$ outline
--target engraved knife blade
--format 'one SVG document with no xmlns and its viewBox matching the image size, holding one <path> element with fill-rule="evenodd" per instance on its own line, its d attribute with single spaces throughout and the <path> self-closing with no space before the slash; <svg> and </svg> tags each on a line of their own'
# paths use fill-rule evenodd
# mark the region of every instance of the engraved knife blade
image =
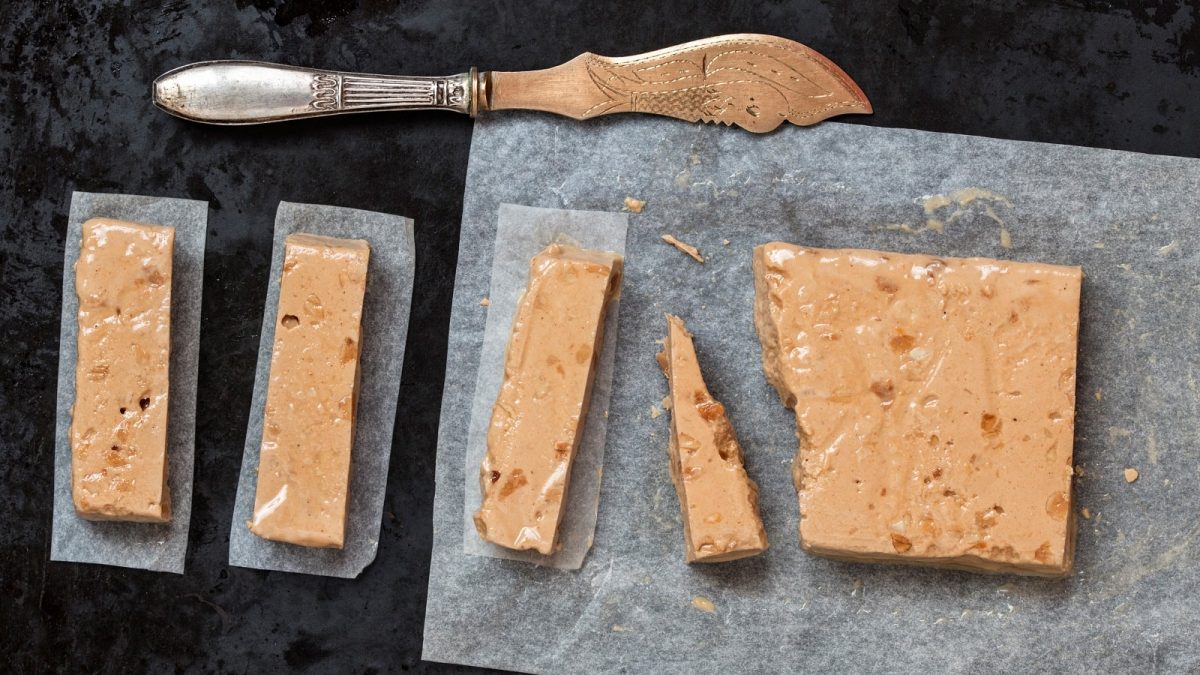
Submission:
<svg viewBox="0 0 1200 675">
<path fill-rule="evenodd" d="M 659 114 L 688 121 L 735 125 L 753 132 L 770 132 L 785 121 L 806 126 L 840 114 L 871 114 L 871 105 L 858 85 L 833 62 L 802 44 L 779 37 L 754 34 L 734 34 L 699 40 L 635 56 L 607 57 L 586 53 L 558 66 L 544 70 L 515 72 L 478 72 L 475 68 L 458 75 L 431 77 L 362 74 L 247 61 L 209 61 L 186 65 L 163 74 L 153 84 L 153 102 L 165 111 L 192 121 L 223 125 L 263 123 L 334 114 L 392 110 L 445 109 L 474 116 L 484 112 L 521 109 L 550 112 L 580 120 L 622 112 Z"/>
</svg>

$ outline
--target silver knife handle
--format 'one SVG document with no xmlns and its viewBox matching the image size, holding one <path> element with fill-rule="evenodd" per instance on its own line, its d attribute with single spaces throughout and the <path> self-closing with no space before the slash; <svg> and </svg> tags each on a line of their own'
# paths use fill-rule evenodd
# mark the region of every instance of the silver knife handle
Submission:
<svg viewBox="0 0 1200 675">
<path fill-rule="evenodd" d="M 356 112 L 431 109 L 439 109 L 474 115 L 477 110 L 479 78 L 474 68 L 468 73 L 443 77 L 372 75 L 313 69 L 251 61 L 209 61 L 186 65 L 163 74 L 153 84 L 153 102 L 167 112 L 192 121 L 225 125 L 251 124 Z"/>
</svg>

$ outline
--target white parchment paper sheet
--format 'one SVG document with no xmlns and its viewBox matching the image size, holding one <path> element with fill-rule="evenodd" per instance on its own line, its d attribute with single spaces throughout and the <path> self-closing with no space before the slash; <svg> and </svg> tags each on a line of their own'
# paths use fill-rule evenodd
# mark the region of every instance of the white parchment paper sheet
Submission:
<svg viewBox="0 0 1200 675">
<path fill-rule="evenodd" d="M 574 462 L 559 539 L 560 549 L 547 557 L 533 550 L 516 551 L 484 541 L 474 528 L 473 515 L 482 502 L 478 471 L 487 449 L 487 432 L 495 400 L 502 382 L 507 344 L 516 308 L 527 285 L 530 260 L 546 246 L 559 241 L 591 249 L 625 253 L 627 214 L 621 213 L 534 208 L 502 203 L 498 211 L 487 314 L 466 449 L 463 543 L 466 554 L 515 559 L 563 569 L 579 569 L 592 543 L 598 509 L 610 395 L 618 331 L 619 299 L 609 305 L 602 344 L 583 436 Z"/>
<path fill-rule="evenodd" d="M 404 217 L 347 208 L 280 202 L 276 215 L 271 266 L 250 415 L 230 535 L 229 563 L 236 566 L 348 578 L 355 578 L 376 557 L 411 302 L 415 257 L 412 220 Z M 293 232 L 367 240 L 371 248 L 362 322 L 359 395 L 349 488 L 347 529 L 343 550 L 308 548 L 259 538 L 246 528 L 253 511 L 270 362 L 275 331 L 285 238 Z"/>
<path fill-rule="evenodd" d="M 653 117 L 619 116 L 581 123 L 541 114 L 505 114 L 477 121 L 468 172 L 437 468 L 434 538 L 424 639 L 426 659 L 539 672 L 1091 672 L 1200 670 L 1200 490 L 1200 349 L 1200 160 L 832 123 L 762 135 Z M 975 255 L 1081 265 L 1085 269 L 1078 384 L 1076 501 L 1090 512 L 1080 523 L 1076 572 L 1060 581 L 835 562 L 803 554 L 798 544 L 798 505 L 789 470 L 796 447 L 794 419 L 764 379 L 752 314 L 751 248 L 775 239 L 822 247 L 858 247 L 959 256 Z M 457 432 L 469 418 L 486 312 L 477 303 L 489 288 L 494 216 L 502 201 L 569 209 L 618 210 L 626 195 L 646 200 L 644 213 L 631 215 L 599 518 L 592 550 L 580 571 L 570 572 L 462 554 L 463 441 Z M 682 562 L 682 532 L 666 454 L 669 416 L 650 417 L 667 388 L 654 360 L 667 311 L 680 314 L 694 333 L 709 386 L 726 407 L 741 441 L 772 546 L 761 556 L 718 565 L 688 566 Z M 702 266 L 658 239 L 666 232 L 699 247 L 708 259 Z M 1140 469 L 1139 481 L 1127 485 L 1121 471 L 1128 465 Z"/>
<path fill-rule="evenodd" d="M 208 204 L 201 201 L 131 195 L 73 192 L 65 241 L 56 427 L 54 511 L 50 560 L 94 563 L 182 574 L 185 566 L 191 507 L 195 427 L 195 412 L 204 257 Z M 149 224 L 171 226 L 176 230 L 172 266 L 171 333 L 168 406 L 168 483 L 171 495 L 172 517 L 170 523 L 92 522 L 75 515 L 71 491 L 71 452 L 69 431 L 75 395 L 75 369 L 77 361 L 78 299 L 75 289 L 75 264 L 80 255 L 82 222 L 94 217 L 106 217 Z"/>
</svg>

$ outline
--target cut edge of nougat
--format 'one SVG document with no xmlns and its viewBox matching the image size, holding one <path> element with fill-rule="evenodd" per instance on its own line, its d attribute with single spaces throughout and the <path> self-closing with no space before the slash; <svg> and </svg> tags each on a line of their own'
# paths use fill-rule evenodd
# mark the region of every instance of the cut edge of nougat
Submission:
<svg viewBox="0 0 1200 675">
<path fill-rule="evenodd" d="M 801 548 L 808 553 L 829 559 L 846 562 L 897 565 L 953 570 L 1002 575 L 1009 574 L 1057 579 L 1068 576 L 1073 569 L 1076 530 L 1075 515 L 1069 516 L 1063 563 L 1059 565 L 1049 564 L 1039 564 L 1033 565 L 1009 562 L 1001 562 L 973 555 L 945 556 L 904 556 L 893 554 L 853 554 L 841 549 L 829 549 L 809 544 L 801 537 Z"/>
</svg>

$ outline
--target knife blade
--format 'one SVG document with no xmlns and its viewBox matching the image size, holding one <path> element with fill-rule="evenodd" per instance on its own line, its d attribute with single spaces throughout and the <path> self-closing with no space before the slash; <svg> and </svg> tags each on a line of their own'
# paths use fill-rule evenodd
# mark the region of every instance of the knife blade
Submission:
<svg viewBox="0 0 1200 675">
<path fill-rule="evenodd" d="M 328 115 L 376 111 L 442 109 L 471 115 L 504 110 L 537 110 L 582 120 L 622 112 L 658 114 L 687 121 L 735 125 L 753 132 L 770 132 L 785 121 L 804 126 L 841 114 L 871 114 L 871 104 L 856 83 L 834 63 L 806 45 L 779 37 L 755 34 L 733 34 L 699 40 L 635 56 L 607 57 L 586 52 L 556 67 L 534 71 L 476 71 L 442 77 L 363 74 L 250 61 L 209 61 L 189 64 L 164 73 L 153 84 L 153 102 L 164 111 L 191 121 L 223 125 L 252 124 Z"/>
</svg>

